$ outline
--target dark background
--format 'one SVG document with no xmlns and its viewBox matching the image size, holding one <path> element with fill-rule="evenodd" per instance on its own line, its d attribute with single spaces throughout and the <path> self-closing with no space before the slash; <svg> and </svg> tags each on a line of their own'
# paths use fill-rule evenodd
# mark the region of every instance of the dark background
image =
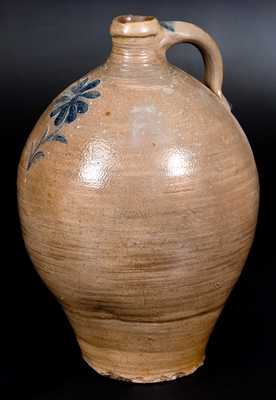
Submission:
<svg viewBox="0 0 276 400">
<path fill-rule="evenodd" d="M 0 39 L 1 179 L 1 226 L 0 355 L 0 399 L 11 399 L 17 391 L 22 399 L 97 399 L 107 395 L 115 399 L 231 399 L 235 396 L 258 397 L 276 395 L 276 351 L 276 278 L 274 241 L 275 209 L 275 171 L 276 37 L 276 1 L 206 1 L 202 0 L 178 1 L 169 0 L 117 1 L 70 0 L 52 1 L 24 0 L 0 0 Z M 246 132 L 255 156 L 260 178 L 261 198 L 258 228 L 254 244 L 247 263 L 239 281 L 231 295 L 211 337 L 208 347 L 206 365 L 193 375 L 173 382 L 143 386 L 113 381 L 95 374 L 81 359 L 79 349 L 71 329 L 59 305 L 38 277 L 25 251 L 16 210 L 16 196 L 15 192 L 16 170 L 20 154 L 27 137 L 39 116 L 50 102 L 64 87 L 104 61 L 112 48 L 108 30 L 112 17 L 127 13 L 153 15 L 162 20 L 183 20 L 195 23 L 210 33 L 220 45 L 225 65 L 224 93 L 232 105 L 232 110 Z M 200 79 L 203 70 L 202 61 L 197 50 L 189 45 L 178 45 L 169 51 L 168 58 L 174 63 Z"/>
</svg>

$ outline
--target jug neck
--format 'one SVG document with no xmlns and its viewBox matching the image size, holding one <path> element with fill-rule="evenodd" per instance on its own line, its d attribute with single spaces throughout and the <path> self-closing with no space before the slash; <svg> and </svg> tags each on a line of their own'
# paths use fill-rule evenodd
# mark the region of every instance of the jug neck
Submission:
<svg viewBox="0 0 276 400">
<path fill-rule="evenodd" d="M 156 38 L 153 36 L 148 37 L 112 37 L 112 50 L 110 56 L 110 61 L 116 64 L 119 64 L 123 66 L 130 66 L 133 64 L 137 66 L 138 63 L 140 67 L 148 67 L 152 63 L 156 64 L 161 62 L 159 53 L 158 55 Z"/>
<path fill-rule="evenodd" d="M 110 30 L 112 38 L 112 50 L 107 62 L 108 66 L 112 69 L 112 72 L 119 76 L 123 74 L 131 78 L 131 74 L 135 71 L 135 75 L 140 74 L 152 74 L 156 68 L 162 68 L 165 64 L 165 60 L 160 51 L 159 44 L 160 39 L 161 27 L 157 19 L 153 17 L 147 17 L 127 15 L 114 18 L 111 25 Z"/>
</svg>

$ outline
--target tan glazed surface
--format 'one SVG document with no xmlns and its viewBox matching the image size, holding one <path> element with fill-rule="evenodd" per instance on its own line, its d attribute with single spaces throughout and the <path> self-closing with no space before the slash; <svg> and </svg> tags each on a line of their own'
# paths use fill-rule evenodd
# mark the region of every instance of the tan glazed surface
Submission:
<svg viewBox="0 0 276 400">
<path fill-rule="evenodd" d="M 123 16 L 114 19 L 111 26 L 112 51 L 105 64 L 95 69 L 66 89 L 52 102 L 36 124 L 24 148 L 18 171 L 18 201 L 24 239 L 32 261 L 40 276 L 62 305 L 75 333 L 84 358 L 96 371 L 115 378 L 141 382 L 152 382 L 172 379 L 194 372 L 203 362 L 209 336 L 229 294 L 240 275 L 254 236 L 258 207 L 258 180 L 254 159 L 245 135 L 233 116 L 221 91 L 223 72 L 221 55 L 213 39 L 198 27 L 184 22 L 165 22 L 161 24 L 153 17 Z M 185 42 L 193 44 L 201 51 L 205 64 L 205 85 L 167 62 L 165 52 L 171 45 Z"/>
</svg>

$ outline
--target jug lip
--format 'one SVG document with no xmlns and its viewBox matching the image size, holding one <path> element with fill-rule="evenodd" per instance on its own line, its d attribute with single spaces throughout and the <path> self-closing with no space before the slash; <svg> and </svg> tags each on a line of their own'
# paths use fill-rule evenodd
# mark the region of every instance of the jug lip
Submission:
<svg viewBox="0 0 276 400">
<path fill-rule="evenodd" d="M 112 36 L 138 37 L 142 37 L 151 36 L 158 34 L 161 28 L 158 20 L 153 16 L 149 16 L 135 15 L 129 14 L 127 15 L 121 15 L 114 18 L 110 27 L 110 32 Z"/>
</svg>

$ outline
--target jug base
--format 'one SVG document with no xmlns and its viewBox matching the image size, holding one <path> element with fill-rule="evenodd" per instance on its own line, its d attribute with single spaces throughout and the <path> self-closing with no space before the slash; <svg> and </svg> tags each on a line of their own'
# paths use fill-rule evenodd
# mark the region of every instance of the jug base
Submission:
<svg viewBox="0 0 276 400">
<path fill-rule="evenodd" d="M 199 362 L 192 367 L 185 369 L 177 369 L 173 370 L 172 368 L 163 373 L 159 372 L 155 373 L 144 372 L 146 373 L 142 376 L 135 376 L 134 374 L 124 373 L 120 373 L 116 372 L 115 367 L 114 370 L 108 370 L 103 368 L 84 356 L 83 357 L 84 361 L 94 370 L 101 375 L 108 377 L 115 380 L 119 380 L 129 382 L 146 384 L 147 383 L 152 383 L 175 380 L 182 377 L 193 374 L 194 372 L 204 364 L 204 358 Z"/>
</svg>

